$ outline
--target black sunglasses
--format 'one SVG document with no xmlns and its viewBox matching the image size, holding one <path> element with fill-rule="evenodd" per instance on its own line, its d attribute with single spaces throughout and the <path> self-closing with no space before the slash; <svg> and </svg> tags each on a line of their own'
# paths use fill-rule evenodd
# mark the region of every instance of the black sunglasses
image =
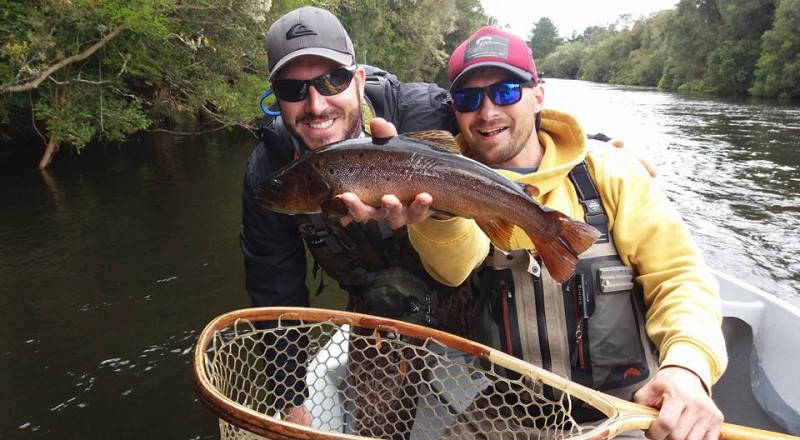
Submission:
<svg viewBox="0 0 800 440">
<path fill-rule="evenodd" d="M 470 112 L 480 109 L 484 94 L 487 94 L 489 98 L 495 105 L 504 106 L 513 105 L 521 100 L 523 87 L 533 87 L 537 83 L 530 81 L 521 82 L 515 81 L 501 81 L 482 88 L 467 88 L 458 90 L 451 93 L 455 108 L 458 112 Z"/>
<path fill-rule="evenodd" d="M 349 67 L 338 68 L 327 73 L 308 80 L 284 79 L 273 81 L 271 87 L 277 97 L 284 101 L 293 102 L 299 102 L 304 100 L 308 95 L 309 86 L 313 85 L 316 90 L 323 96 L 331 96 L 339 94 L 348 88 L 354 76 L 357 66 L 354 65 Z"/>
</svg>

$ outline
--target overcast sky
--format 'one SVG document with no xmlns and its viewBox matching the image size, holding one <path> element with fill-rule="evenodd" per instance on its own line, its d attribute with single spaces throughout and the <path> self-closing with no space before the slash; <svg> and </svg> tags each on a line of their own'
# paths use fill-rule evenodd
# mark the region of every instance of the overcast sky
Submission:
<svg viewBox="0 0 800 440">
<path fill-rule="evenodd" d="M 587 27 L 595 25 L 605 26 L 614 22 L 622 14 L 631 14 L 634 20 L 643 15 L 647 16 L 651 13 L 666 9 L 673 9 L 679 0 L 557 0 L 543 1 L 521 0 L 480 0 L 487 14 L 496 18 L 500 26 L 509 25 L 512 32 L 523 38 L 527 38 L 534 23 L 543 17 L 548 17 L 553 21 L 561 37 L 570 37 L 574 31 L 581 32 Z"/>
</svg>

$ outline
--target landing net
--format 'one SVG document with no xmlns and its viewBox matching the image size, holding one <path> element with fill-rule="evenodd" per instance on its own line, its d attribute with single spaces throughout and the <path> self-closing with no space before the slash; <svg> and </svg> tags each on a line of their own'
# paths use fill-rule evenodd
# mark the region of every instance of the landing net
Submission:
<svg viewBox="0 0 800 440">
<path fill-rule="evenodd" d="M 254 322 L 239 318 L 223 328 L 213 330 L 206 345 L 198 348 L 195 359 L 198 390 L 203 400 L 220 418 L 221 437 L 225 439 L 368 438 L 458 439 L 467 438 L 504 439 L 553 439 L 582 438 L 593 433 L 578 425 L 571 414 L 577 399 L 532 377 L 506 370 L 479 353 L 469 354 L 430 337 L 409 336 L 392 327 L 367 325 L 344 319 L 317 321 L 284 315 L 271 321 Z M 282 409 L 302 405 L 308 415 L 306 425 L 285 420 Z"/>
</svg>

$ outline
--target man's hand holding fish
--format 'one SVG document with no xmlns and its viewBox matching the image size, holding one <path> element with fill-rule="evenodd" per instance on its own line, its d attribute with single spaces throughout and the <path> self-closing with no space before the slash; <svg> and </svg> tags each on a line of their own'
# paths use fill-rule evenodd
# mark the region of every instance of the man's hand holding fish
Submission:
<svg viewBox="0 0 800 440">
<path fill-rule="evenodd" d="M 420 193 L 410 205 L 406 206 L 395 196 L 390 194 L 384 195 L 381 200 L 381 207 L 377 208 L 363 203 L 355 193 L 347 192 L 340 195 L 340 199 L 347 207 L 350 214 L 341 219 L 344 226 L 351 221 L 364 222 L 372 219 L 377 220 L 384 220 L 394 229 L 410 224 L 421 223 L 436 212 L 430 209 L 433 198 L 427 193 Z M 398 134 L 394 125 L 381 118 L 375 118 L 370 123 L 370 129 L 374 138 L 390 138 Z"/>
</svg>

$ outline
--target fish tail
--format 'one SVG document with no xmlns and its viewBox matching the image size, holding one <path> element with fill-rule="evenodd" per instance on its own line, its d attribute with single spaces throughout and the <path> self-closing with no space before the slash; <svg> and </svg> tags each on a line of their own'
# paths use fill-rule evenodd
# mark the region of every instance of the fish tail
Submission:
<svg viewBox="0 0 800 440">
<path fill-rule="evenodd" d="M 600 232 L 589 224 L 573 219 L 557 211 L 552 211 L 546 214 L 557 227 L 551 235 L 543 236 L 539 228 L 532 227 L 524 229 L 531 239 L 544 265 L 555 280 L 559 283 L 563 283 L 572 276 L 580 254 L 592 246 L 597 239 L 601 236 Z M 538 230 L 539 234 L 532 232 Z"/>
</svg>

